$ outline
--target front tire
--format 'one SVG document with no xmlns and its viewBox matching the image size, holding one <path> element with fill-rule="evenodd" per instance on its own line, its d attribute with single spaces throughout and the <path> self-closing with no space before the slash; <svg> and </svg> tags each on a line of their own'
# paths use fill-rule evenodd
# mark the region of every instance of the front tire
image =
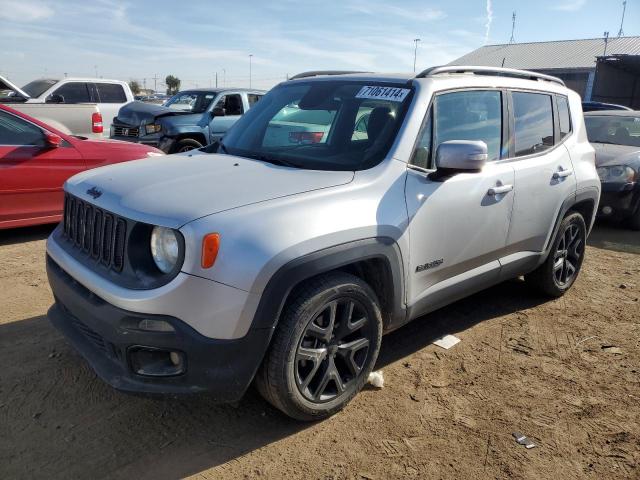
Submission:
<svg viewBox="0 0 640 480">
<path fill-rule="evenodd" d="M 194 149 L 198 149 L 204 147 L 201 143 L 193 139 L 187 138 L 188 139 L 183 139 L 177 142 L 174 147 L 172 153 L 183 153 Z"/>
<path fill-rule="evenodd" d="M 364 386 L 378 356 L 382 334 L 382 320 L 379 302 L 373 290 L 360 278 L 346 273 L 338 272 L 317 277 L 302 285 L 293 295 L 285 309 L 278 325 L 270 348 L 256 377 L 256 386 L 266 400 L 286 414 L 298 420 L 309 421 L 323 419 L 341 410 Z"/>
<path fill-rule="evenodd" d="M 628 227 L 633 230 L 636 231 L 640 231 L 640 205 L 638 205 L 634 214 L 628 218 L 627 223 Z"/>
<path fill-rule="evenodd" d="M 546 261 L 534 271 L 525 276 L 525 281 L 543 293 L 552 297 L 559 297 L 569 290 L 577 278 L 584 258 L 586 239 L 586 227 L 585 222 L 581 214 L 576 212 L 571 212 L 562 221 L 559 228 Z"/>
</svg>

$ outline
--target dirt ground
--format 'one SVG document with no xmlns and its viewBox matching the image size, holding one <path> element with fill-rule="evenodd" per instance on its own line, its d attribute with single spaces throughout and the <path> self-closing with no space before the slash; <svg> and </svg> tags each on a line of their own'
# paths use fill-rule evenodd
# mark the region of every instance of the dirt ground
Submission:
<svg viewBox="0 0 640 480">
<path fill-rule="evenodd" d="M 265 403 L 252 389 L 238 405 L 214 405 L 205 397 L 150 399 L 121 394 L 102 383 L 48 322 L 45 313 L 52 300 L 44 269 L 44 241 L 51 227 L 0 231 L 0 478 L 266 478 L 458 478 L 625 478 L 640 477 L 640 234 L 609 227 L 598 227 L 592 236 L 581 276 L 568 295 L 552 302 L 531 293 L 521 281 L 510 281 L 418 320 L 384 338 L 379 367 L 384 371 L 385 389 L 362 391 L 343 413 L 321 423 L 302 424 L 291 421 Z M 463 341 L 447 352 L 431 344 L 432 340 L 446 333 L 457 334 Z M 514 430 L 529 436 L 538 446 L 529 450 L 513 441 Z"/>
</svg>

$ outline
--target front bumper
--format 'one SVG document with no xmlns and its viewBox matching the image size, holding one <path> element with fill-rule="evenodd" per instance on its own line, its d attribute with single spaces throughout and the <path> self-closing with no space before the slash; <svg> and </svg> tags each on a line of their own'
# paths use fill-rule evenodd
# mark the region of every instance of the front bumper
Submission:
<svg viewBox="0 0 640 480">
<path fill-rule="evenodd" d="M 111 135 L 110 139 L 118 140 L 148 145 L 159 149 L 169 154 L 175 142 L 175 139 L 167 136 L 161 132 L 153 134 L 138 136 Z M 111 125 L 111 130 L 113 133 L 115 125 Z M 132 126 L 127 128 L 133 128 Z"/>
<path fill-rule="evenodd" d="M 186 393 L 209 392 L 215 401 L 228 402 L 240 399 L 251 382 L 268 346 L 272 329 L 252 329 L 242 338 L 231 340 L 211 339 L 200 334 L 178 318 L 160 315 L 148 315 L 127 311 L 114 306 L 94 294 L 77 282 L 49 257 L 47 257 L 47 275 L 56 301 L 48 313 L 49 319 L 56 328 L 61 331 L 104 381 L 119 390 L 141 393 L 179 394 Z M 168 376 L 148 376 L 135 373 L 132 364 L 131 354 L 138 347 L 178 352 L 183 355 L 185 368 L 182 374 Z M 175 332 L 152 332 L 139 330 L 136 325 L 144 318 L 166 321 L 173 326 Z"/>
<path fill-rule="evenodd" d="M 640 183 L 636 182 L 623 184 L 610 182 L 602 182 L 602 189 L 598 211 L 598 216 L 610 218 L 623 219 L 632 215 L 640 208 Z"/>
</svg>

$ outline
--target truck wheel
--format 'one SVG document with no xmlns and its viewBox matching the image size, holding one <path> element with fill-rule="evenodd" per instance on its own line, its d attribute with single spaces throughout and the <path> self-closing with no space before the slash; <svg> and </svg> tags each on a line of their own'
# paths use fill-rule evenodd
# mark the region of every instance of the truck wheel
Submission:
<svg viewBox="0 0 640 480">
<path fill-rule="evenodd" d="M 373 290 L 358 277 L 341 272 L 324 275 L 311 280 L 297 289 L 286 306 L 275 332 L 270 348 L 256 377 L 256 384 L 259 391 L 266 400 L 286 414 L 298 420 L 309 421 L 322 419 L 340 411 L 361 390 L 374 366 L 380 347 L 382 332 L 382 322 L 379 302 Z"/>
<path fill-rule="evenodd" d="M 586 238 L 586 226 L 582 215 L 572 211 L 563 220 L 553 242 L 551 250 L 545 262 L 534 271 L 525 276 L 525 281 L 545 294 L 554 297 L 560 297 L 573 285 L 579 273 L 584 258 Z"/>
<path fill-rule="evenodd" d="M 177 142 L 174 147 L 172 153 L 179 153 L 186 152 L 190 150 L 195 149 L 201 148 L 204 146 L 199 142 L 195 140 L 187 138 L 188 139 L 183 139 Z"/>
</svg>

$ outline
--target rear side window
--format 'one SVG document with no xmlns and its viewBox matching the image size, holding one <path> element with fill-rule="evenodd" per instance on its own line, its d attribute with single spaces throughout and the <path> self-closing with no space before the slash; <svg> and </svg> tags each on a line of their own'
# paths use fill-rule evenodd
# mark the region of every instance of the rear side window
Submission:
<svg viewBox="0 0 640 480">
<path fill-rule="evenodd" d="M 545 94 L 518 92 L 513 92 L 512 94 L 515 123 L 514 141 L 515 145 L 515 157 L 538 153 L 554 146 L 552 99 L 550 95 Z"/>
<path fill-rule="evenodd" d="M 121 84 L 96 83 L 97 91 L 98 89 L 99 101 L 101 103 L 126 103 L 127 101 L 126 95 L 123 88 Z"/>
<path fill-rule="evenodd" d="M 78 103 L 90 103 L 91 101 L 88 88 L 86 83 L 72 82 L 63 85 L 53 92 L 54 95 L 59 95 L 63 97 L 65 103 L 69 104 Z"/>
<path fill-rule="evenodd" d="M 262 95 L 252 94 L 248 94 L 247 96 L 248 98 L 249 108 L 253 107 L 255 103 L 256 103 L 264 96 Z"/>
<path fill-rule="evenodd" d="M 557 102 L 559 121 L 559 125 L 560 139 L 562 139 L 568 135 L 571 131 L 571 122 L 570 117 L 569 106 L 567 97 L 561 96 L 557 96 Z"/>
</svg>

